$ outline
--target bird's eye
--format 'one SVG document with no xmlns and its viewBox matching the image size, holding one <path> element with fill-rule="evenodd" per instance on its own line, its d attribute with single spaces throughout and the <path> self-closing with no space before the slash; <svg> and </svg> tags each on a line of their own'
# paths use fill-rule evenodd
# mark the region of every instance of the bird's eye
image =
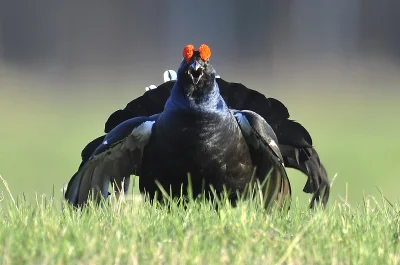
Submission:
<svg viewBox="0 0 400 265">
<path fill-rule="evenodd" d="M 210 58 L 211 54 L 211 50 L 210 50 L 209 46 L 205 45 L 207 44 L 204 44 L 200 45 L 200 46 L 198 50 L 200 54 L 200 57 L 205 61 L 206 61 Z"/>
<path fill-rule="evenodd" d="M 186 62 L 189 62 L 193 55 L 194 51 L 194 46 L 192 45 L 186 45 L 184 48 L 182 53 L 184 58 L 185 58 Z"/>
</svg>

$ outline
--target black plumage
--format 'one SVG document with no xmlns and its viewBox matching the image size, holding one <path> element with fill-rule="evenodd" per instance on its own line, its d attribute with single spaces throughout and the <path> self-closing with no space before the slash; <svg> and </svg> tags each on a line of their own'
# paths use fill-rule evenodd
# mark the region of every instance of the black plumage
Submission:
<svg viewBox="0 0 400 265">
<path fill-rule="evenodd" d="M 313 146 L 312 139 L 308 131 L 300 124 L 290 119 L 288 109 L 279 100 L 272 98 L 267 98 L 262 94 L 239 83 L 228 82 L 218 77 L 216 81 L 219 87 L 221 95 L 229 108 L 234 109 L 243 109 L 250 110 L 257 113 L 263 117 L 273 129 L 278 139 L 281 152 L 285 163 L 285 167 L 299 170 L 308 177 L 307 181 L 304 187 L 303 191 L 307 193 L 314 193 L 310 206 L 313 207 L 316 201 L 322 200 L 324 207 L 328 201 L 330 192 L 330 185 L 326 170 L 320 161 L 319 155 Z M 160 85 L 155 89 L 146 92 L 141 96 L 128 103 L 125 108 L 115 111 L 108 119 L 105 124 L 105 132 L 108 133 L 119 124 L 125 120 L 140 116 L 147 116 L 162 112 L 165 104 L 176 81 L 169 81 Z M 82 152 L 82 158 L 83 162 L 87 160 L 96 148 L 102 141 L 105 136 L 101 136 L 87 145 Z"/>
<path fill-rule="evenodd" d="M 200 51 L 194 51 L 192 55 L 184 59 L 179 67 L 177 80 L 170 91 L 166 92 L 168 96 L 165 101 L 160 97 L 149 98 L 155 103 L 147 105 L 147 100 L 140 104 L 134 118 L 126 120 L 122 114 L 116 126 L 104 137 L 100 137 L 86 147 L 82 152 L 83 161 L 78 171 L 70 180 L 65 196 L 66 200 L 74 205 L 81 205 L 85 203 L 90 192 L 107 197 L 110 182 L 121 183 L 132 174 L 139 176 L 139 189 L 153 197 L 158 188 L 156 180 L 174 196 L 178 196 L 187 189 L 189 172 L 194 196 L 208 191 L 211 185 L 218 194 L 225 189 L 230 191 L 230 199 L 235 200 L 238 192 L 242 192 L 253 177 L 262 182 L 268 179 L 269 185 L 265 193 L 266 207 L 277 201 L 281 207 L 291 195 L 290 184 L 283 163 L 283 158 L 278 145 L 278 140 L 271 126 L 256 112 L 229 109 L 221 95 L 213 67 Z M 146 113 L 158 111 L 157 106 L 163 102 L 164 106 L 160 113 L 146 118 Z M 94 152 L 90 150 L 96 145 Z"/>
</svg>

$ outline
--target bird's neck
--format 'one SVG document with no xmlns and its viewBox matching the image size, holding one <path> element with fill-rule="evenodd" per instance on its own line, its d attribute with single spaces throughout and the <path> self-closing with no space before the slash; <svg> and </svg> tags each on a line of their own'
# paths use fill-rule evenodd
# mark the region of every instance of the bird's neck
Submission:
<svg viewBox="0 0 400 265">
<path fill-rule="evenodd" d="M 228 108 L 221 95 L 220 94 L 218 84 L 214 78 L 211 89 L 205 90 L 200 94 L 197 94 L 195 91 L 189 95 L 185 92 L 183 85 L 178 79 L 173 88 L 172 89 L 170 97 L 166 103 L 165 110 L 172 109 L 192 110 L 192 111 L 209 113 L 210 112 L 219 112 L 223 113 L 228 111 Z"/>
</svg>

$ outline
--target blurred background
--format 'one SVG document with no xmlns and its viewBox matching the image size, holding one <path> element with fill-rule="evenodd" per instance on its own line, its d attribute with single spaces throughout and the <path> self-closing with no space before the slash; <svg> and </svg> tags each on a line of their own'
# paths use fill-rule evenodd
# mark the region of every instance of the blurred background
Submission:
<svg viewBox="0 0 400 265">
<path fill-rule="evenodd" d="M 335 0 L 306 1 L 294 0 L 272 1 L 211 0 L 195 1 L 137 1 L 71 0 L 45 1 L 0 0 L 0 175 L 6 179 L 14 196 L 25 194 L 26 200 L 35 202 L 35 194 L 55 195 L 60 199 L 62 186 L 67 183 L 79 164 L 81 151 L 85 144 L 103 133 L 104 123 L 111 113 L 143 93 L 146 86 L 161 84 L 164 70 L 177 68 L 181 60 L 181 49 L 187 44 L 199 45 L 204 42 L 211 47 L 213 65 L 221 77 L 229 81 L 240 82 L 269 96 L 277 98 L 288 107 L 292 118 L 302 123 L 311 133 L 316 148 L 331 178 L 338 173 L 332 188 L 331 200 L 347 200 L 353 207 L 362 203 L 363 196 L 373 195 L 381 200 L 377 187 L 392 203 L 399 200 L 400 170 L 397 154 L 400 149 L 399 101 L 400 69 L 400 2 L 388 0 Z M 304 204 L 309 197 L 301 192 L 306 178 L 293 170 L 289 170 L 294 195 Z M 0 200 L 8 194 L 0 182 Z"/>
</svg>

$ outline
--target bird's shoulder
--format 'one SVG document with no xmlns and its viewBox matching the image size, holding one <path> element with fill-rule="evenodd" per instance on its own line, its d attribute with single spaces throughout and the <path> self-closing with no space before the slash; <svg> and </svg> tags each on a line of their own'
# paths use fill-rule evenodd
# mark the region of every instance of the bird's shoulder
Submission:
<svg viewBox="0 0 400 265">
<path fill-rule="evenodd" d="M 103 141 L 96 149 L 92 155 L 91 158 L 110 149 L 121 142 L 126 141 L 129 136 L 130 142 L 124 145 L 125 147 L 129 148 L 129 144 L 132 144 L 132 140 L 134 146 L 138 146 L 145 145 L 149 141 L 152 131 L 153 126 L 159 118 L 160 114 L 156 114 L 148 117 L 143 116 L 129 119 L 121 123 L 114 128 L 104 137 Z"/>
<path fill-rule="evenodd" d="M 262 116 L 255 112 L 250 110 L 231 110 L 231 111 L 241 127 L 243 127 L 246 129 L 251 129 L 253 130 L 262 136 L 272 138 L 277 141 L 277 138 L 274 131 L 270 125 L 268 123 Z"/>
<path fill-rule="evenodd" d="M 279 149 L 277 136 L 272 128 L 263 117 L 255 112 L 247 110 L 231 110 L 238 123 L 247 142 L 252 148 L 257 149 L 261 148 L 261 145 L 265 145 L 269 147 L 278 158 L 283 161 L 282 155 Z"/>
</svg>

